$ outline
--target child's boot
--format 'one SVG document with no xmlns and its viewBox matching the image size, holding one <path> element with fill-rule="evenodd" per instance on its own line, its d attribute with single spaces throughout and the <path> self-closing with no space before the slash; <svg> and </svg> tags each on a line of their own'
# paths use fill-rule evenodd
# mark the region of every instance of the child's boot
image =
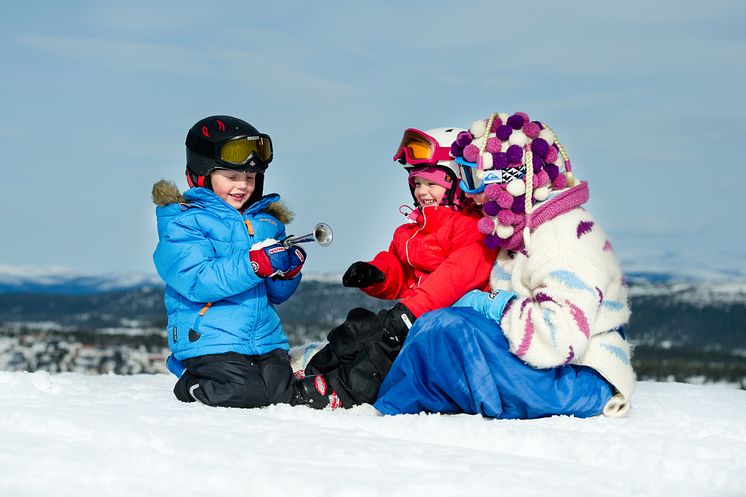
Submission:
<svg viewBox="0 0 746 497">
<path fill-rule="evenodd" d="M 328 383 L 322 374 L 308 376 L 297 380 L 293 384 L 293 397 L 290 405 L 306 405 L 315 409 L 324 409 L 329 407 L 333 410 L 343 406 L 337 395 Z"/>
</svg>

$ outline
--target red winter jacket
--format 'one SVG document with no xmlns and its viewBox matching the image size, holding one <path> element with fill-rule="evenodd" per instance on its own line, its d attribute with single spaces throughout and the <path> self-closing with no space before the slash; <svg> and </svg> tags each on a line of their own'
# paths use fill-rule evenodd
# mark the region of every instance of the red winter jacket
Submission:
<svg viewBox="0 0 746 497">
<path fill-rule="evenodd" d="M 496 252 L 486 248 L 483 243 L 483 236 L 476 227 L 481 215 L 472 211 L 455 211 L 449 207 L 435 206 L 415 210 L 410 217 L 414 222 L 397 227 L 388 251 L 381 251 L 370 263 L 385 273 L 385 280 L 381 283 L 362 288 L 364 292 L 374 297 L 391 300 L 398 299 L 417 317 L 428 311 L 450 306 L 467 292 L 474 289 L 489 290 L 489 276 L 496 257 Z"/>
</svg>

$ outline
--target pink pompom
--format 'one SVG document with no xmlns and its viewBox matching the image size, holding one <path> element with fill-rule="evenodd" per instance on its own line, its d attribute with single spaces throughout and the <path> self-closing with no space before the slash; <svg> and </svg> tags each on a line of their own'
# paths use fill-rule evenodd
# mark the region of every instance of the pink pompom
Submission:
<svg viewBox="0 0 746 497">
<path fill-rule="evenodd" d="M 502 142 L 496 138 L 492 137 L 487 140 L 486 147 L 486 151 L 490 153 L 496 153 L 501 151 L 502 146 Z"/>
<path fill-rule="evenodd" d="M 552 146 L 551 148 L 550 146 L 545 159 L 546 164 L 547 163 L 556 163 L 558 156 L 558 152 L 556 148 Z"/>
<path fill-rule="evenodd" d="M 533 187 L 536 188 L 542 187 L 550 183 L 549 174 L 543 170 L 533 176 Z"/>
<path fill-rule="evenodd" d="M 501 119 L 497 116 L 495 116 L 490 131 L 492 133 L 494 133 L 499 126 L 503 124 Z"/>
<path fill-rule="evenodd" d="M 504 209 L 499 212 L 497 217 L 500 224 L 507 226 L 515 224 L 516 219 L 516 215 L 509 209 Z"/>
<path fill-rule="evenodd" d="M 513 205 L 514 199 L 512 195 L 506 191 L 501 189 L 495 198 L 495 201 L 502 209 L 509 208 Z"/>
<path fill-rule="evenodd" d="M 494 221 L 489 217 L 483 217 L 478 223 L 478 231 L 485 235 L 489 235 L 493 233 L 495 225 Z"/>
<path fill-rule="evenodd" d="M 479 155 L 479 148 L 473 144 L 468 144 L 464 149 L 464 154 L 463 156 L 466 161 L 471 162 L 477 162 Z"/>
<path fill-rule="evenodd" d="M 485 197 L 487 200 L 496 201 L 499 194 L 502 191 L 499 184 L 493 183 L 487 185 L 485 189 Z"/>
<path fill-rule="evenodd" d="M 565 175 L 561 174 L 556 177 L 552 183 L 553 188 L 557 189 L 561 189 L 566 187 L 567 185 L 567 179 Z"/>
<path fill-rule="evenodd" d="M 525 125 L 522 130 L 525 135 L 532 139 L 537 138 L 541 130 L 538 124 L 532 122 Z"/>
</svg>

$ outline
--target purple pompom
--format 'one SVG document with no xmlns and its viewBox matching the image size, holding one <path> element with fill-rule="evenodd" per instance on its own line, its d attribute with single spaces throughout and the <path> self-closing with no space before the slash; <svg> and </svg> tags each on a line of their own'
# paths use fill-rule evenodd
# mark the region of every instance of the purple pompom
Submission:
<svg viewBox="0 0 746 497">
<path fill-rule="evenodd" d="M 457 143 L 459 147 L 463 148 L 472 142 L 473 138 L 471 132 L 467 131 L 462 131 L 458 133 L 455 143 Z"/>
<path fill-rule="evenodd" d="M 514 198 L 514 200 L 511 209 L 514 213 L 519 214 L 523 214 L 525 211 L 525 194 Z"/>
<path fill-rule="evenodd" d="M 544 128 L 543 124 L 541 122 L 537 121 L 533 121 L 531 122 L 535 124 L 540 127 L 539 128 L 543 130 Z"/>
<path fill-rule="evenodd" d="M 558 158 L 558 152 L 555 146 L 551 146 L 548 151 L 545 159 L 547 163 L 556 163 L 556 162 Z"/>
<path fill-rule="evenodd" d="M 530 138 L 534 139 L 538 137 L 541 130 L 537 124 L 532 122 L 527 124 L 523 127 L 523 133 Z"/>
<path fill-rule="evenodd" d="M 523 152 L 522 148 L 518 145 L 512 145 L 506 150 L 507 159 L 509 164 L 520 164 L 522 160 L 523 156 Z"/>
<path fill-rule="evenodd" d="M 507 167 L 508 163 L 507 154 L 504 152 L 498 152 L 493 154 L 493 169 L 503 169 Z"/>
<path fill-rule="evenodd" d="M 478 223 L 478 231 L 484 235 L 489 235 L 493 233 L 495 227 L 495 223 L 491 218 L 487 217 L 483 217 Z"/>
<path fill-rule="evenodd" d="M 450 153 L 452 157 L 462 157 L 463 155 L 463 148 L 460 147 L 457 143 L 458 142 L 453 142 L 450 149 Z"/>
<path fill-rule="evenodd" d="M 544 163 L 541 158 L 535 155 L 532 157 L 533 169 L 534 173 L 538 173 L 539 171 L 543 169 Z"/>
<path fill-rule="evenodd" d="M 521 129 L 523 127 L 524 123 L 524 118 L 518 114 L 514 114 L 507 119 L 507 125 L 511 127 L 512 129 L 517 130 Z"/>
<path fill-rule="evenodd" d="M 494 137 L 487 139 L 486 147 L 486 151 L 490 153 L 496 153 L 501 151 L 502 147 L 502 142 Z"/>
<path fill-rule="evenodd" d="M 490 184 L 486 185 L 484 193 L 486 199 L 496 201 L 499 194 L 501 190 L 500 185 L 495 183 Z"/>
<path fill-rule="evenodd" d="M 475 144 L 470 144 L 464 147 L 463 156 L 464 159 L 469 162 L 477 162 L 479 155 L 479 149 Z"/>
<path fill-rule="evenodd" d="M 511 126 L 507 125 L 500 125 L 495 131 L 497 138 L 503 141 L 507 141 L 514 130 Z"/>
<path fill-rule="evenodd" d="M 512 207 L 514 200 L 513 196 L 505 190 L 500 189 L 499 193 L 495 197 L 495 201 L 500 207 L 504 209 Z"/>
<path fill-rule="evenodd" d="M 553 181 L 558 177 L 559 173 L 559 168 L 557 165 L 553 164 L 547 164 L 544 166 L 544 170 L 547 173 L 550 180 Z"/>
<path fill-rule="evenodd" d="M 533 140 L 531 144 L 531 151 L 535 154 L 542 158 L 545 158 L 549 150 L 549 146 L 547 142 L 542 138 L 538 138 Z"/>
<path fill-rule="evenodd" d="M 501 242 L 500 238 L 495 235 L 487 235 L 484 240 L 484 243 L 487 248 L 491 250 L 495 250 L 499 248 L 501 244 Z"/>
<path fill-rule="evenodd" d="M 514 225 L 516 220 L 516 216 L 511 210 L 507 209 L 503 209 L 498 213 L 497 217 L 500 224 L 507 226 Z"/>
<path fill-rule="evenodd" d="M 523 125 L 521 126 L 524 126 L 530 122 L 530 118 L 529 117 L 526 113 L 522 112 L 516 112 L 515 115 L 520 116 L 523 120 Z"/>
<path fill-rule="evenodd" d="M 498 205 L 495 201 L 490 201 L 486 203 L 485 203 L 483 207 L 483 212 L 489 216 L 496 216 L 500 209 Z"/>
</svg>

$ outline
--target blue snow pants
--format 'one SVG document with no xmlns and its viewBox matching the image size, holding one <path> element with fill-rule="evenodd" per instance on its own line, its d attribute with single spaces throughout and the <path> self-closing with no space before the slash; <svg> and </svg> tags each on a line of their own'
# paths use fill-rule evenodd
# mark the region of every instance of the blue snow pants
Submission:
<svg viewBox="0 0 746 497">
<path fill-rule="evenodd" d="M 613 394 L 613 387 L 592 368 L 570 365 L 546 369 L 532 368 L 510 352 L 507 341 L 498 323 L 485 317 L 473 309 L 452 307 L 426 313 L 418 319 L 412 327 L 401 351 L 384 381 L 374 406 L 381 412 L 388 415 L 423 412 L 480 414 L 487 417 L 511 419 L 525 419 L 556 415 L 573 415 L 577 417 L 587 417 L 601 414 L 604 406 Z"/>
</svg>

